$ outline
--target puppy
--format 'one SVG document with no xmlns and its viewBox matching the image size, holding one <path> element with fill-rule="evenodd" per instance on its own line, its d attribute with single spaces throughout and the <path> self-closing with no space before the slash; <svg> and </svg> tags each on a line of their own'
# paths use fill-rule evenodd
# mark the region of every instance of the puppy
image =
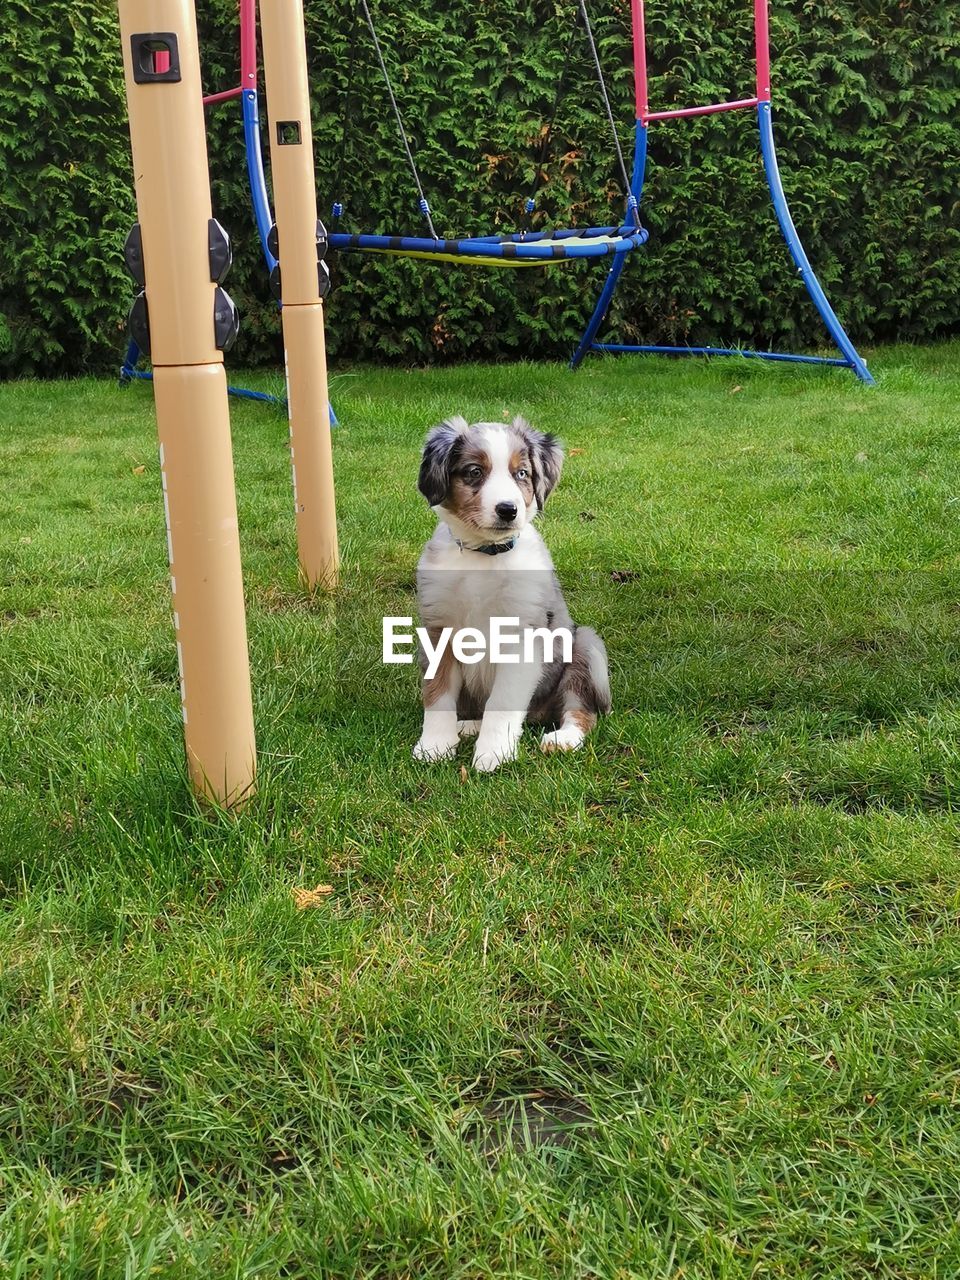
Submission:
<svg viewBox="0 0 960 1280">
<path fill-rule="evenodd" d="M 524 722 L 552 727 L 541 738 L 542 751 L 576 750 L 611 703 L 606 650 L 600 636 L 591 628 L 575 626 L 568 611 L 546 545 L 532 524 L 560 477 L 564 450 L 554 437 L 535 431 L 519 416 L 510 423 L 469 423 L 455 416 L 435 427 L 427 436 L 419 474 L 419 489 L 440 520 L 420 559 L 416 576 L 421 624 L 436 654 L 445 629 L 474 628 L 488 643 L 480 660 L 459 660 L 448 643 L 432 678 L 423 680 L 424 728 L 412 754 L 423 762 L 452 757 L 461 736 L 476 736 L 473 767 L 488 772 L 515 758 Z M 525 636 L 535 628 L 565 631 L 570 642 L 566 653 L 547 650 L 497 663 L 489 660 L 492 618 L 517 619 Z M 421 664 L 426 673 L 427 661 L 421 648 Z"/>
</svg>

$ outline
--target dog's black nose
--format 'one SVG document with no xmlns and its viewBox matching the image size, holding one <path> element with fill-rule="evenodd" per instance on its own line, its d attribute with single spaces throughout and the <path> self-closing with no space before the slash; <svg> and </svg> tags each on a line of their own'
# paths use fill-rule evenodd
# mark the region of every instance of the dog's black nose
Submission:
<svg viewBox="0 0 960 1280">
<path fill-rule="evenodd" d="M 504 521 L 512 521 L 516 517 L 518 509 L 516 503 L 504 501 L 496 504 L 495 511 L 498 517 Z"/>
</svg>

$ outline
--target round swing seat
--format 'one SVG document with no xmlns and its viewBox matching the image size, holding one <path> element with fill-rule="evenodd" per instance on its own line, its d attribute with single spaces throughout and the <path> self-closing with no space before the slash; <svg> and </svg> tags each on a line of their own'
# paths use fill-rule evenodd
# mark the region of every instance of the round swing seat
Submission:
<svg viewBox="0 0 960 1280">
<path fill-rule="evenodd" d="M 634 224 L 576 229 L 556 229 L 491 236 L 454 239 L 358 234 L 331 233 L 328 238 L 330 248 L 344 252 L 360 252 L 484 266 L 513 267 L 533 267 L 620 254 L 641 247 L 649 239 L 647 230 Z"/>
</svg>

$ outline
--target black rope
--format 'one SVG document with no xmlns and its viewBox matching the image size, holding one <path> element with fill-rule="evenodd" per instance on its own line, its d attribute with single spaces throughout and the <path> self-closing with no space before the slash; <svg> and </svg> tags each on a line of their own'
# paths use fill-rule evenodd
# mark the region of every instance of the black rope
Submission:
<svg viewBox="0 0 960 1280">
<path fill-rule="evenodd" d="M 609 97 L 586 5 L 586 0 L 579 0 L 580 11 L 585 28 L 610 129 L 623 181 L 628 208 L 632 213 L 637 226 L 640 226 L 637 202 L 633 194 Z"/>
<path fill-rule="evenodd" d="M 402 116 L 398 105 L 367 0 L 358 0 L 363 9 L 392 107 L 401 140 L 418 195 L 419 208 L 424 217 L 432 239 L 438 239 L 432 220 L 429 205 L 424 193 L 413 155 L 404 126 Z"/>
<path fill-rule="evenodd" d="M 343 210 L 342 198 L 344 194 L 342 188 L 346 164 L 346 157 L 352 122 L 352 110 L 354 95 L 354 83 L 356 59 L 357 31 L 359 20 L 359 5 L 354 11 L 351 26 L 348 54 L 348 71 L 341 125 L 341 135 L 339 153 L 335 172 L 333 214 L 334 218 L 339 218 Z"/>
</svg>

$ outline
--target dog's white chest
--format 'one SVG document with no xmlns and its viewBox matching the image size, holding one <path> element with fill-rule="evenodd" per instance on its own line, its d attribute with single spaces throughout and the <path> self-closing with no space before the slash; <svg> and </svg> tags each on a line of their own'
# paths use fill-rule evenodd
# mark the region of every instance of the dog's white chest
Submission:
<svg viewBox="0 0 960 1280">
<path fill-rule="evenodd" d="M 548 596 L 553 582 L 553 565 L 545 545 L 537 532 L 528 526 L 522 533 L 517 545 L 506 555 L 492 556 L 462 550 L 457 543 L 442 531 L 426 547 L 418 568 L 418 592 L 421 623 L 430 628 L 452 628 L 455 633 L 473 628 L 483 639 L 483 658 L 463 666 L 463 681 L 472 692 L 484 696 L 490 692 L 497 668 L 489 661 L 491 618 L 514 619 L 519 628 L 542 625 Z"/>
</svg>

